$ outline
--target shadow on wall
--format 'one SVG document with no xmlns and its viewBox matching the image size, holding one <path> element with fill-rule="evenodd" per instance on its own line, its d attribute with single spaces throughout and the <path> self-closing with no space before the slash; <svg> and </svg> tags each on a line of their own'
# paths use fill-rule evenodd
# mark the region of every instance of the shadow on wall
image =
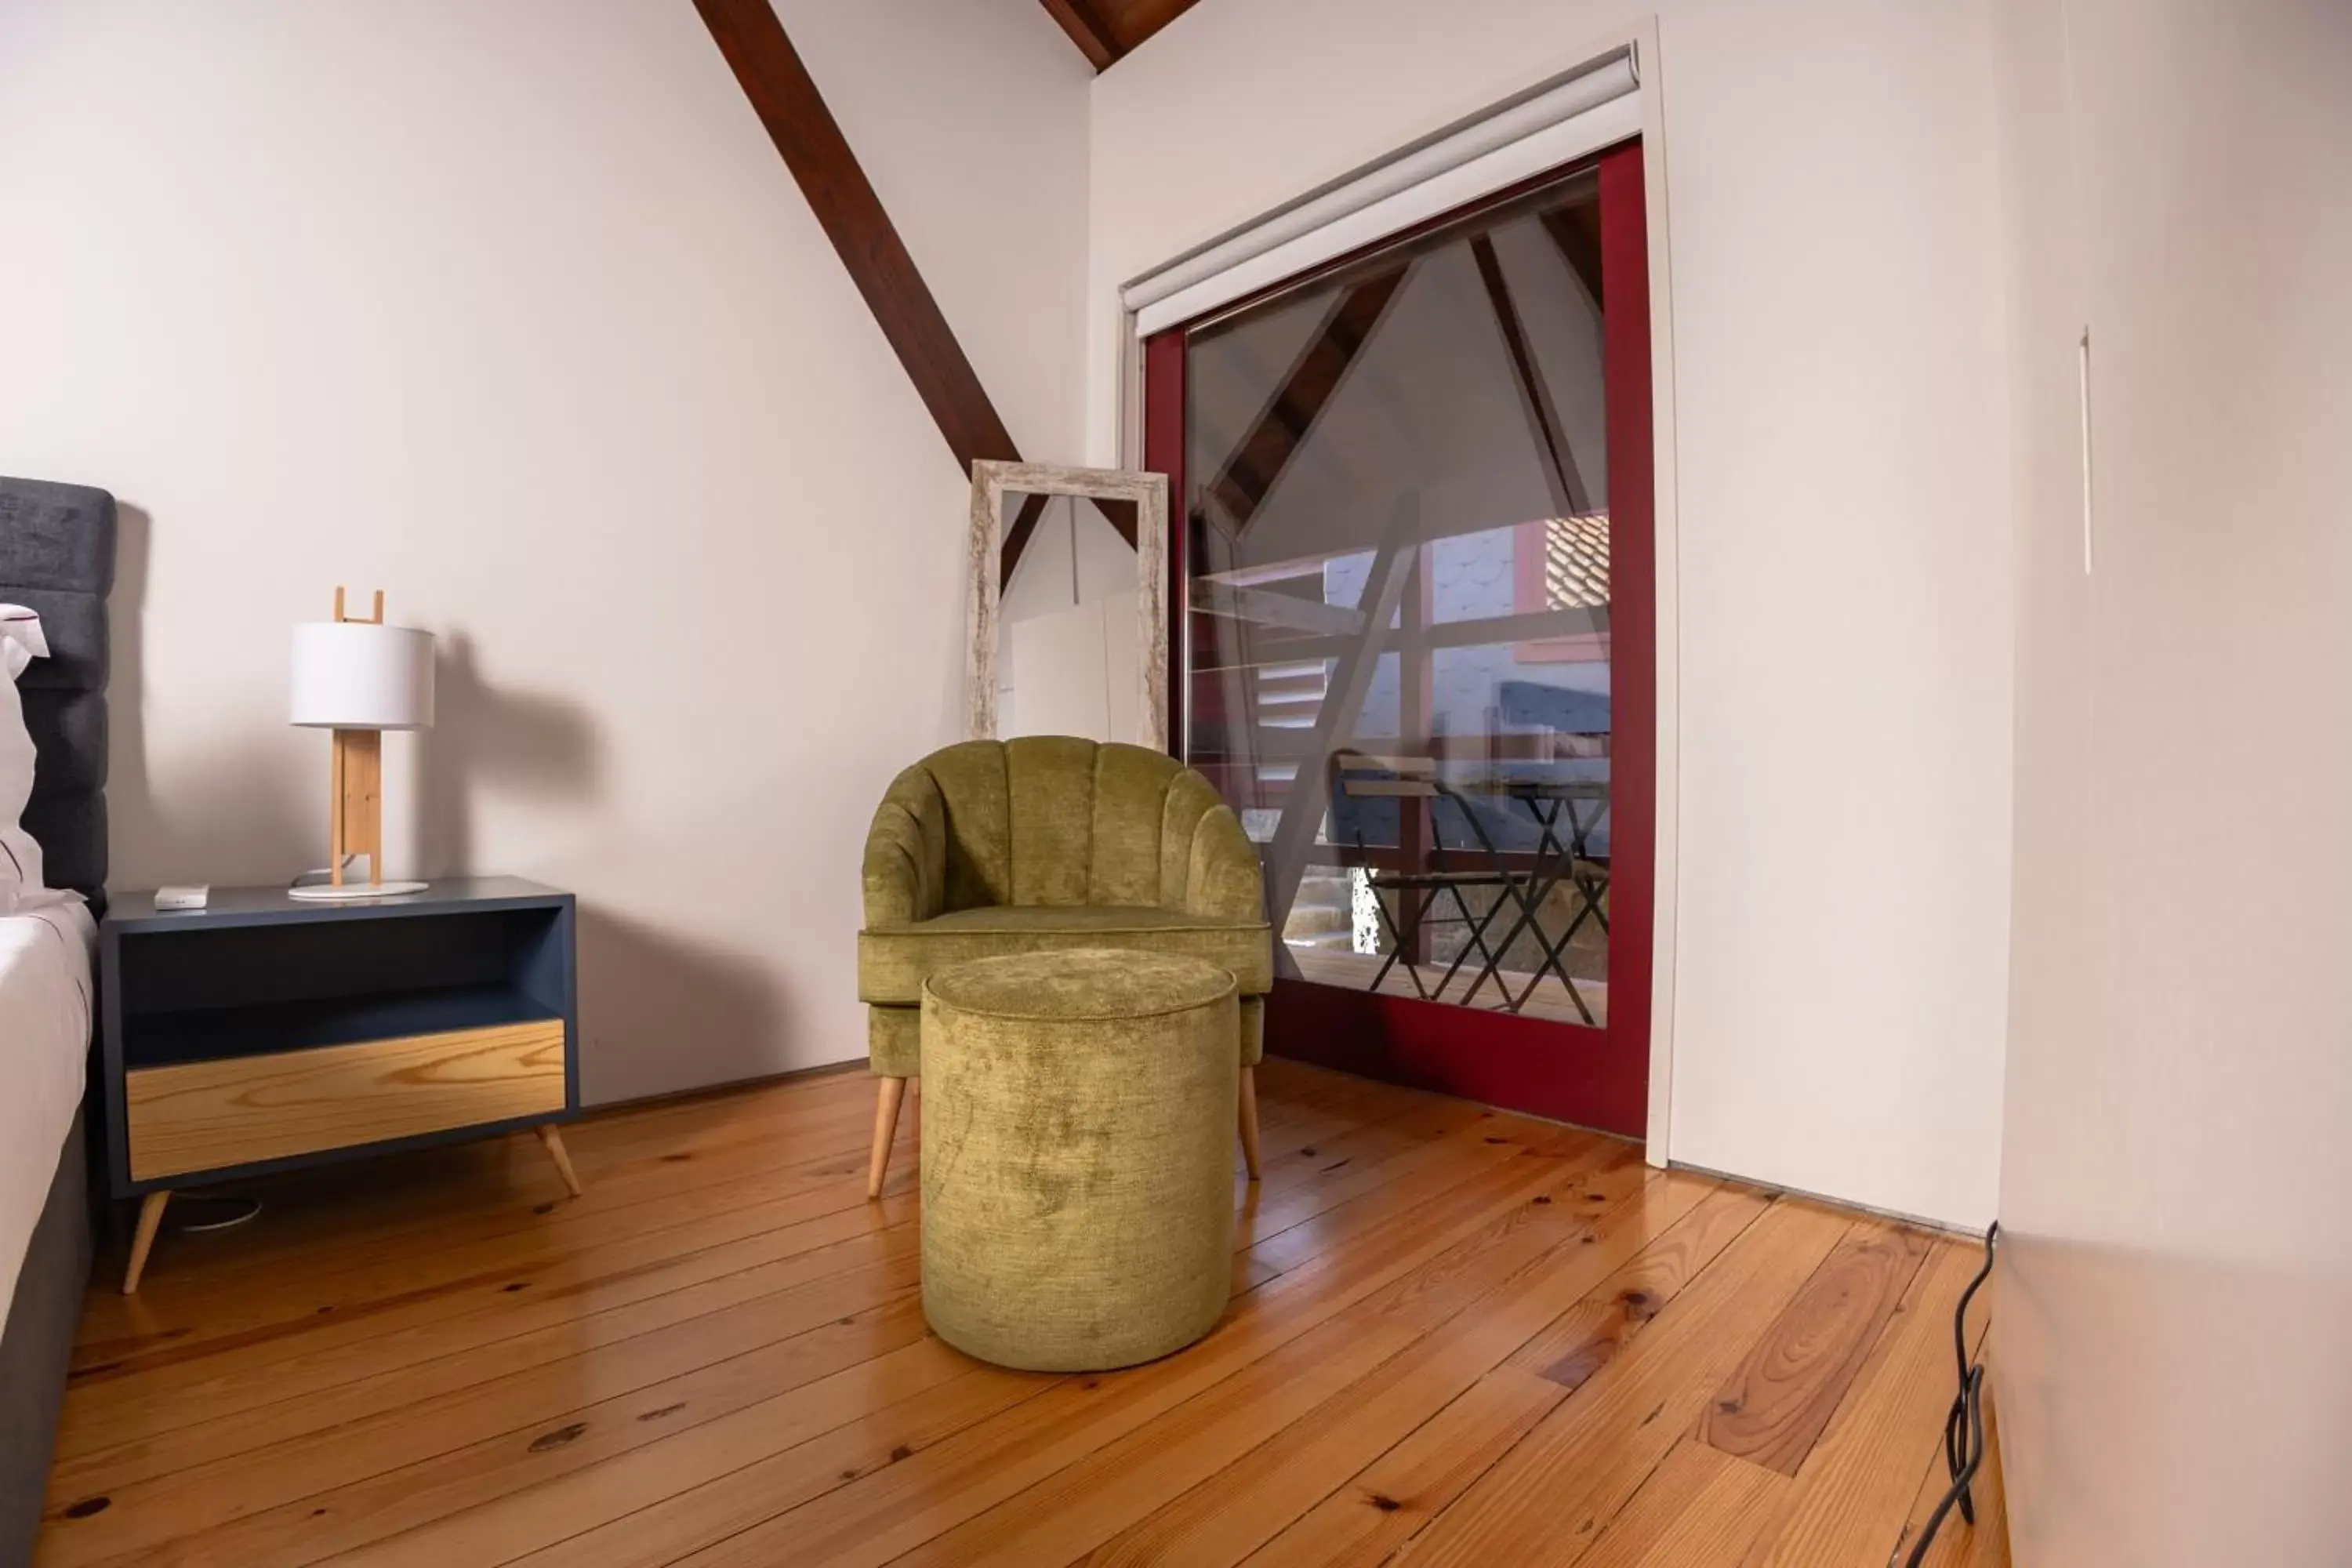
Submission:
<svg viewBox="0 0 2352 1568">
<path fill-rule="evenodd" d="M 672 1091 L 686 1084 L 712 1085 L 765 1075 L 774 1068 L 768 1045 L 780 1032 L 778 995 L 772 974 L 756 963 L 687 945 L 656 927 L 583 903 L 579 931 L 583 1101 L 605 1103 Z"/>
<path fill-rule="evenodd" d="M 766 1046 L 776 1035 L 778 1008 L 772 980 L 757 966 L 688 944 L 674 934 L 597 903 L 593 893 L 582 894 L 579 929 L 583 1099 L 598 1104 L 763 1074 L 771 1068 Z M 601 786 L 604 759 L 596 721 L 589 710 L 564 696 L 501 686 L 486 678 L 472 637 L 457 631 L 436 638 L 436 723 L 417 735 L 415 842 L 418 874 L 429 877 L 528 869 L 501 862 L 500 847 L 478 845 L 477 803 L 510 798 L 538 811 L 591 803 Z"/>
<path fill-rule="evenodd" d="M 168 811 L 152 794 L 142 713 L 146 598 L 153 523 L 145 509 L 119 500 L 116 584 L 109 601 L 110 632 L 108 811 L 111 887 L 163 881 L 274 882 L 326 861 L 324 837 L 310 829 L 325 792 L 326 753 L 321 750 L 316 778 L 289 775 L 275 736 L 226 737 L 215 748 L 175 763 Z"/>
<path fill-rule="evenodd" d="M 415 853 L 418 876 L 441 877 L 499 870 L 475 863 L 472 801 L 477 791 L 508 791 L 543 804 L 586 800 L 594 791 L 602 758 L 593 721 L 585 709 L 565 698 L 493 686 L 480 673 L 471 637 L 460 631 L 436 638 L 436 712 L 434 727 L 418 733 Z"/>
</svg>

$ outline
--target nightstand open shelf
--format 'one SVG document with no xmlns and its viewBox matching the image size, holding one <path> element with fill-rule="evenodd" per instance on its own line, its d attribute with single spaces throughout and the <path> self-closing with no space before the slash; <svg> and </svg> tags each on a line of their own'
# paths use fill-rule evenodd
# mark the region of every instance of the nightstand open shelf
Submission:
<svg viewBox="0 0 2352 1568">
<path fill-rule="evenodd" d="M 390 991 L 242 1006 L 211 1006 L 130 1016 L 124 1022 L 124 1058 L 127 1071 L 228 1058 L 243 1058 L 419 1035 L 536 1022 L 562 1025 L 564 1012 L 521 990 L 493 984 Z"/>
<path fill-rule="evenodd" d="M 571 1190 L 579 1190 L 553 1123 L 577 1112 L 573 901 L 569 895 L 505 879 L 446 881 L 421 895 L 359 903 L 299 903 L 277 889 L 226 889 L 201 913 L 153 913 L 151 895 L 119 898 L 101 931 L 104 1047 L 111 1185 L 116 1196 L 144 1198 L 125 1290 L 133 1289 L 170 1191 L 176 1186 L 256 1175 L 333 1160 L 524 1129 L 537 1130 Z"/>
</svg>

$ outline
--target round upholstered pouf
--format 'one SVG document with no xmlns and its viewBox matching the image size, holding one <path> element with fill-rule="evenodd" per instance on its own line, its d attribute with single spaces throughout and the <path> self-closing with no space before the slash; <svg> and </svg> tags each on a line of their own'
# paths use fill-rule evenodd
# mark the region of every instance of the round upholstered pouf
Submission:
<svg viewBox="0 0 2352 1568">
<path fill-rule="evenodd" d="M 1192 1344 L 1213 1327 L 1228 1300 L 1234 1220 L 1234 1145 L 1238 1076 L 1238 1005 L 1234 976 L 1197 958 L 1137 952 L 1084 950 L 978 960 L 933 973 L 923 987 L 920 1022 L 922 1300 L 933 1331 L 965 1352 L 1001 1365 L 1044 1371 L 1104 1370 L 1148 1361 Z"/>
</svg>

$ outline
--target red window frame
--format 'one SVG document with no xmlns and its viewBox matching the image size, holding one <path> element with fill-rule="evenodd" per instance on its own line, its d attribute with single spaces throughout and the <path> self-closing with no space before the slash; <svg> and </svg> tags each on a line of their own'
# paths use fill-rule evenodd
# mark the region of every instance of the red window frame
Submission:
<svg viewBox="0 0 2352 1568">
<path fill-rule="evenodd" d="M 1604 334 L 1603 367 L 1611 516 L 1611 627 L 1606 652 L 1612 658 L 1611 933 L 1606 1023 L 1595 1027 L 1277 978 L 1267 1011 L 1266 1048 L 1280 1055 L 1637 1137 L 1646 1131 L 1651 1030 L 1656 806 L 1656 650 L 1654 488 L 1646 226 L 1642 149 L 1638 138 L 1434 219 L 1411 233 L 1451 224 L 1582 170 L 1598 170 Z M 1168 476 L 1171 499 L 1169 742 L 1179 758 L 1186 753 L 1188 558 L 1192 533 L 1184 470 L 1186 324 L 1156 333 L 1145 343 L 1144 466 Z"/>
</svg>

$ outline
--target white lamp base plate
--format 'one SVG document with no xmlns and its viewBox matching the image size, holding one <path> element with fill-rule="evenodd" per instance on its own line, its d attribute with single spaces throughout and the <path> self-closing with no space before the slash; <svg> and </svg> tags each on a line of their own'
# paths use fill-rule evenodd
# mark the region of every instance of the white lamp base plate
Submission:
<svg viewBox="0 0 2352 1568">
<path fill-rule="evenodd" d="M 309 901 L 341 901 L 404 896 L 424 891 L 430 884 L 421 880 L 401 880 L 373 884 L 363 882 L 348 882 L 341 886 L 319 884 L 289 888 L 288 892 L 291 899 Z"/>
</svg>

